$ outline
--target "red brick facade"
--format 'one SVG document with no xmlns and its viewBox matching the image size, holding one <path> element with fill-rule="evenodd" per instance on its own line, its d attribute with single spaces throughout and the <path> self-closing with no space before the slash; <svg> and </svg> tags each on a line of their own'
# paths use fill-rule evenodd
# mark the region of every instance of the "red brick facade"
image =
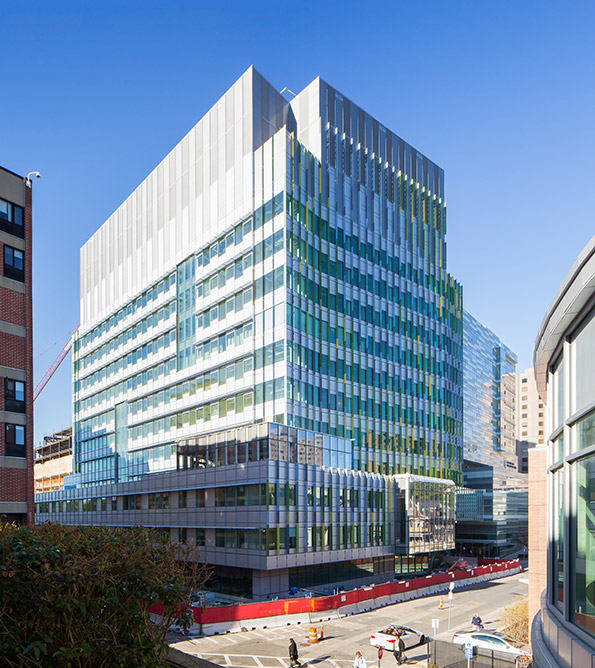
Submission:
<svg viewBox="0 0 595 668">
<path fill-rule="evenodd" d="M 20 515 L 6 510 L 11 504 L 27 502 L 27 513 L 22 519 L 32 525 L 34 521 L 33 436 L 33 376 L 32 341 L 32 189 L 25 179 L 0 168 L 2 181 L 7 187 L 7 193 L 0 189 L 0 198 L 18 205 L 24 204 L 24 240 L 15 237 L 14 248 L 24 249 L 24 283 L 6 277 L 0 288 L 0 366 L 10 368 L 0 375 L 0 410 L 6 410 L 4 376 L 18 380 L 25 380 L 25 450 L 26 458 L 10 457 L 4 461 L 5 466 L 0 465 L 0 501 L 7 515 Z M 0 422 L 0 457 L 6 457 L 5 445 L 6 433 L 5 423 Z M 0 275 L 4 276 L 4 243 L 0 242 Z M 14 424 L 22 424 L 23 413 L 15 413 Z M 3 231 L 3 237 L 9 245 L 12 236 Z M 15 194 L 20 195 L 21 201 L 16 201 Z"/>
<path fill-rule="evenodd" d="M 28 480 L 27 482 L 28 472 L 26 469 L 0 469 L 2 483 L 0 486 L 0 502 L 23 501 L 27 500 L 26 492 L 28 487 Z"/>
<path fill-rule="evenodd" d="M 25 307 L 26 295 L 0 286 L 0 320 L 22 326 L 26 326 L 26 311 Z M 0 249 L 0 257 L 2 257 L 2 249 Z M 24 356 L 25 346 L 23 346 L 23 354 Z"/>
<path fill-rule="evenodd" d="M 32 295 L 32 191 L 29 186 L 26 190 L 25 230 L 25 285 L 26 291 L 25 316 L 26 338 L 26 362 L 25 367 L 27 379 L 26 388 L 26 414 L 27 418 L 26 441 L 27 462 L 26 495 L 28 507 L 27 520 L 28 524 L 34 524 L 34 459 L 33 436 L 33 330 Z"/>
<path fill-rule="evenodd" d="M 19 369 L 26 370 L 27 342 L 25 338 L 10 334 L 0 332 L 0 365 Z"/>
</svg>

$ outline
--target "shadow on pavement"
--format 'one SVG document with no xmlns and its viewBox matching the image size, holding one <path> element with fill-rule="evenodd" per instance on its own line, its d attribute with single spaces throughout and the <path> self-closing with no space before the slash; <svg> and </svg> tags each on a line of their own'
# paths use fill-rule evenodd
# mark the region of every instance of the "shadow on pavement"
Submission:
<svg viewBox="0 0 595 668">
<path fill-rule="evenodd" d="M 426 660 L 428 655 L 427 652 L 427 645 L 423 645 L 412 649 L 407 650 L 405 653 L 406 657 L 403 661 L 403 666 L 408 664 L 413 665 L 423 661 L 424 663 Z M 398 665 L 395 659 L 395 661 L 384 668 L 392 668 Z"/>
<path fill-rule="evenodd" d="M 304 663 L 312 664 L 316 664 L 326 660 L 330 658 L 330 654 L 325 656 L 319 657 L 311 659 Z"/>
</svg>

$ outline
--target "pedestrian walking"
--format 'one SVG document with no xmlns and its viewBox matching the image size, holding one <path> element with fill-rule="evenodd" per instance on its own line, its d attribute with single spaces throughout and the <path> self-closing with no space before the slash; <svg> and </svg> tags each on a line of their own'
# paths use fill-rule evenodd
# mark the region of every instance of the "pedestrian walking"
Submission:
<svg viewBox="0 0 595 668">
<path fill-rule="evenodd" d="M 294 639 L 290 637 L 289 650 L 290 668 L 294 666 L 300 666 L 297 646 Z"/>
<path fill-rule="evenodd" d="M 394 656 L 396 660 L 398 665 L 401 665 L 406 659 L 404 654 L 405 650 L 405 644 L 403 639 L 402 634 L 398 634 L 398 639 L 396 643 L 395 642 Z"/>
<path fill-rule="evenodd" d="M 471 621 L 472 625 L 473 625 L 474 631 L 479 631 L 483 629 L 483 625 L 480 616 L 476 613 L 473 617 Z"/>
<path fill-rule="evenodd" d="M 367 665 L 365 660 L 362 655 L 358 650 L 355 655 L 354 666 L 354 668 L 367 668 Z"/>
</svg>

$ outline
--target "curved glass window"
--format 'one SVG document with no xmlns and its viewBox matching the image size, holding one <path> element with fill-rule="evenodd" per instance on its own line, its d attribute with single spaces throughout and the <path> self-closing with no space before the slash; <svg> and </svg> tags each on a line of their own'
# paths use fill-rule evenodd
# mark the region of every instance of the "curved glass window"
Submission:
<svg viewBox="0 0 595 668">
<path fill-rule="evenodd" d="M 565 508 L 564 503 L 564 470 L 560 469 L 554 474 L 553 507 L 554 511 L 553 526 L 553 578 L 552 601 L 563 613 L 564 607 L 564 512 Z"/>
<path fill-rule="evenodd" d="M 574 464 L 576 513 L 574 537 L 574 597 L 572 609 L 574 622 L 595 637 L 595 455 L 592 455 Z"/>
<path fill-rule="evenodd" d="M 595 400 L 595 383 L 593 383 L 593 371 L 595 368 L 595 317 L 591 316 L 591 318 L 582 328 L 575 338 L 572 344 L 575 366 L 574 393 L 573 412 L 577 411 L 586 406 L 590 403 Z"/>
<path fill-rule="evenodd" d="M 580 451 L 594 444 L 595 444 L 595 411 L 592 411 L 575 424 L 574 428 L 573 451 Z"/>
<path fill-rule="evenodd" d="M 564 455 L 564 436 L 562 432 L 552 443 L 553 447 L 553 461 L 555 462 L 562 459 Z"/>
<path fill-rule="evenodd" d="M 551 395 L 553 399 L 552 404 L 552 418 L 553 416 L 552 429 L 554 430 L 562 424 L 564 419 L 564 396 L 565 392 L 564 381 L 564 360 L 562 359 L 556 365 L 552 372 L 552 390 Z"/>
</svg>

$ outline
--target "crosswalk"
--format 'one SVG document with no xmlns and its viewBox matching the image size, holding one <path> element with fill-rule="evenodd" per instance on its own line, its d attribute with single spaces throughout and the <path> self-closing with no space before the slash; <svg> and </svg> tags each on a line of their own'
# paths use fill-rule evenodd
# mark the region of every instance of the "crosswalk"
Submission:
<svg viewBox="0 0 595 668">
<path fill-rule="evenodd" d="M 290 668 L 289 660 L 284 658 L 264 655 L 240 654 L 229 654 L 202 652 L 193 654 L 199 658 L 207 660 L 220 666 L 232 668 Z M 300 668 L 307 668 L 317 666 L 324 668 L 346 668 L 353 665 L 353 659 L 332 659 L 328 657 L 320 659 L 316 659 L 305 661 L 301 664 Z"/>
<path fill-rule="evenodd" d="M 303 624 L 301 625 L 291 625 L 246 631 L 238 633 L 232 633 L 201 637 L 189 640 L 191 642 L 201 648 L 224 647 L 231 646 L 235 644 L 251 641 L 265 640 L 269 642 L 280 640 L 286 640 L 292 637 L 299 638 L 308 636 L 309 624 Z M 352 620 L 341 620 L 341 625 L 343 629 L 358 630 L 370 628 L 368 624 Z M 321 624 L 315 624 L 319 628 Z"/>
<path fill-rule="evenodd" d="M 306 635 L 308 631 L 308 626 L 291 626 L 277 627 L 262 629 L 256 629 L 249 631 L 209 636 L 193 639 L 192 642 L 202 647 L 219 647 L 228 646 L 253 640 L 264 640 L 269 641 L 282 640 L 301 634 Z"/>
<path fill-rule="evenodd" d="M 291 668 L 287 653 L 289 638 L 293 637 L 297 642 L 302 662 L 300 668 L 352 668 L 354 659 L 350 648 L 346 653 L 342 639 L 344 633 L 357 643 L 361 641 L 361 648 L 369 666 L 373 666 L 376 661 L 376 649 L 368 646 L 369 623 L 352 618 L 325 625 L 325 640 L 323 645 L 317 644 L 311 645 L 308 641 L 309 625 L 287 626 L 196 638 L 176 639 L 171 645 L 186 653 L 210 662 L 223 668 Z M 415 665 L 426 657 L 424 651 L 424 657 L 410 657 L 408 665 Z M 341 633 L 337 635 L 337 623 L 341 628 Z M 394 662 L 390 661 L 386 668 L 392 668 Z"/>
</svg>

